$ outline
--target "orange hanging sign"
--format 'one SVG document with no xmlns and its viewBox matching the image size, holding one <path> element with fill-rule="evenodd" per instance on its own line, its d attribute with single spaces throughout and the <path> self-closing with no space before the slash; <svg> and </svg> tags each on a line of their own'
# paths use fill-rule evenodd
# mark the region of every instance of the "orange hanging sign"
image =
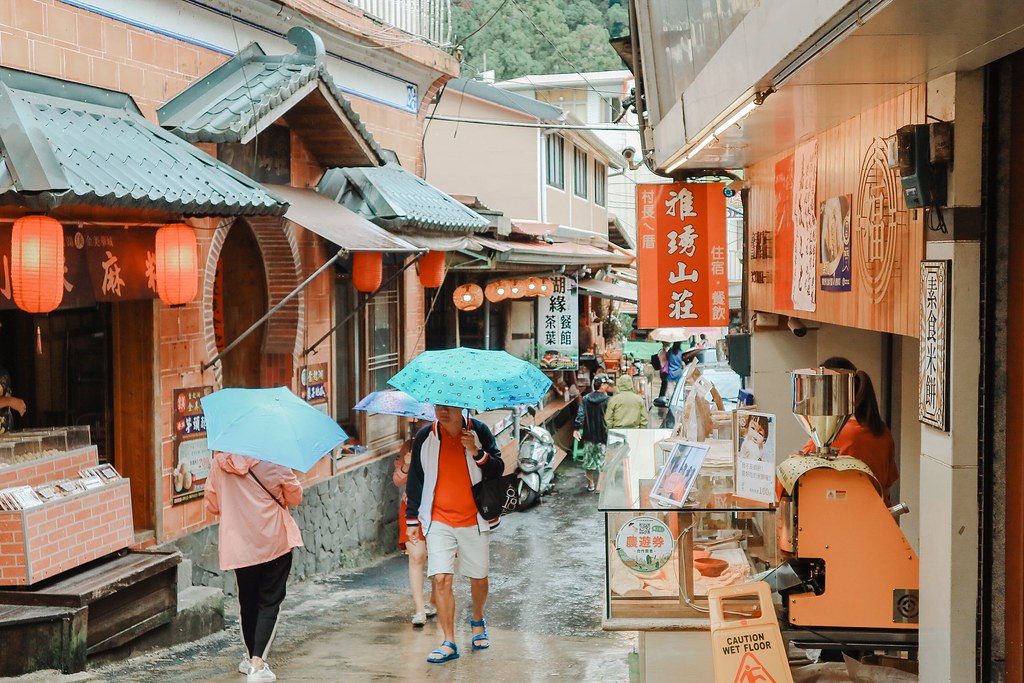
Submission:
<svg viewBox="0 0 1024 683">
<path fill-rule="evenodd" d="M 729 313 L 726 253 L 726 206 L 723 183 L 672 183 L 666 184 L 639 185 L 637 189 L 638 220 L 637 225 L 639 288 L 639 328 L 701 326 L 727 326 Z"/>
</svg>

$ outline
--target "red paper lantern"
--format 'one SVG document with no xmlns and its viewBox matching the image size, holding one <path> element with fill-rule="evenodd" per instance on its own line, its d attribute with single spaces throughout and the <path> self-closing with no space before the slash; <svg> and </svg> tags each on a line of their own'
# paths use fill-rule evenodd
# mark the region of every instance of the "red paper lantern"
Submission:
<svg viewBox="0 0 1024 683">
<path fill-rule="evenodd" d="M 446 266 L 446 252 L 442 251 L 429 251 L 419 258 L 419 275 L 423 288 L 440 288 L 445 278 Z"/>
<path fill-rule="evenodd" d="M 491 303 L 497 303 L 509 297 L 510 293 L 510 285 L 508 280 L 497 280 L 488 284 L 484 290 L 485 296 Z"/>
<path fill-rule="evenodd" d="M 383 271 L 383 254 L 379 252 L 354 252 L 352 259 L 352 279 L 354 287 L 359 291 L 368 293 L 376 291 L 381 286 Z"/>
<path fill-rule="evenodd" d="M 193 300 L 198 290 L 198 244 L 194 230 L 188 225 L 178 223 L 161 227 L 156 233 L 155 252 L 157 293 L 162 301 L 171 306 L 184 304 Z"/>
<path fill-rule="evenodd" d="M 13 297 L 17 306 L 30 313 L 47 313 L 57 308 L 62 301 L 64 290 L 64 237 L 62 224 L 48 216 L 35 215 L 18 218 L 13 225 L 11 274 Z"/>
<path fill-rule="evenodd" d="M 459 310 L 470 311 L 475 310 L 482 305 L 484 298 L 484 291 L 480 286 L 474 283 L 467 283 L 456 288 L 453 293 L 453 303 Z"/>
</svg>

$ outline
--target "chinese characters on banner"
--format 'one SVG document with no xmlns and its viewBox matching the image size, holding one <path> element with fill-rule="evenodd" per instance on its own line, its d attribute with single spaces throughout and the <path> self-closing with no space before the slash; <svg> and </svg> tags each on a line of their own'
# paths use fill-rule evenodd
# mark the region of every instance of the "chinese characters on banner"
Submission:
<svg viewBox="0 0 1024 683">
<path fill-rule="evenodd" d="M 948 416 L 949 318 L 948 307 L 950 287 L 949 276 L 950 261 L 922 261 L 921 266 L 921 286 L 919 376 L 919 421 L 944 431 L 948 431 Z"/>
<path fill-rule="evenodd" d="M 102 301 L 108 302 L 157 298 L 155 260 L 155 243 L 156 227 L 134 227 L 130 229 L 89 227 L 79 229 L 65 228 L 64 241 L 65 262 L 64 295 L 60 308 L 83 307 Z M 0 309 L 16 309 L 11 288 L 10 274 L 12 225 L 0 226 L 0 260 L 4 268 L 0 271 Z"/>
<path fill-rule="evenodd" d="M 174 466 L 172 472 L 172 504 L 178 504 L 202 497 L 211 462 L 211 452 L 207 446 L 205 417 L 200 402 L 200 398 L 212 392 L 212 386 L 175 389 L 173 395 L 173 450 Z"/>
<path fill-rule="evenodd" d="M 578 369 L 579 358 L 578 335 L 578 320 L 579 316 L 578 295 L 573 282 L 565 276 L 554 276 L 551 297 L 538 297 L 538 314 L 537 327 L 538 355 L 541 368 L 546 369 L 573 370 Z"/>
<path fill-rule="evenodd" d="M 724 326 L 728 324 L 728 289 L 726 255 L 726 202 L 723 185 L 718 183 L 638 185 L 638 216 L 639 328 L 695 326 Z"/>
<path fill-rule="evenodd" d="M 774 415 L 747 411 L 736 411 L 736 427 L 734 431 L 736 448 L 735 479 L 735 496 L 766 503 L 775 503 L 775 495 L 776 428 Z"/>
<path fill-rule="evenodd" d="M 300 397 L 315 408 L 329 415 L 327 372 L 327 363 L 320 363 L 301 367 L 299 373 L 301 392 Z"/>
<path fill-rule="evenodd" d="M 640 516 L 631 519 L 620 528 L 616 536 L 616 551 L 621 561 L 630 569 L 639 573 L 652 573 L 660 570 L 670 560 L 675 548 L 674 537 L 669 527 L 664 521 L 654 517 Z"/>
<path fill-rule="evenodd" d="M 794 310 L 815 311 L 817 280 L 816 269 L 818 257 L 818 220 L 815 200 L 816 194 L 817 158 L 816 141 L 811 141 L 797 148 L 794 153 L 777 162 L 775 169 L 775 271 L 774 276 L 775 308 L 782 310 Z"/>
</svg>

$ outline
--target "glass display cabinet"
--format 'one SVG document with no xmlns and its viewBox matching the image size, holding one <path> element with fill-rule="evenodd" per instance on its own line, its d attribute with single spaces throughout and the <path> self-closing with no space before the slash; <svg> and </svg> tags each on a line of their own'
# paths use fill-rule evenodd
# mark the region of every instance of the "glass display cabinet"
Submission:
<svg viewBox="0 0 1024 683">
<path fill-rule="evenodd" d="M 610 438 L 599 508 L 604 517 L 606 558 L 606 596 L 604 627 L 610 630 L 708 629 L 707 593 L 711 588 L 742 583 L 779 564 L 774 508 L 762 503 L 741 499 L 734 495 L 732 441 L 712 441 L 703 465 L 696 471 L 682 506 L 665 504 L 651 497 L 659 474 L 674 447 L 669 430 L 615 430 Z M 727 609 L 738 614 L 758 615 L 753 604 L 736 600 Z"/>
</svg>

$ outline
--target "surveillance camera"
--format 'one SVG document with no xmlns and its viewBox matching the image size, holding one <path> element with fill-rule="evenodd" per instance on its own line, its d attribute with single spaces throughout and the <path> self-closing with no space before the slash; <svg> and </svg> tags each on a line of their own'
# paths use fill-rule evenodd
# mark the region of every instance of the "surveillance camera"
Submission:
<svg viewBox="0 0 1024 683">
<path fill-rule="evenodd" d="M 797 338 L 806 336 L 808 330 L 804 323 L 799 318 L 789 317 L 787 323 L 788 328 Z"/>
<path fill-rule="evenodd" d="M 624 158 L 628 161 L 632 161 L 636 154 L 636 150 L 631 147 L 627 147 L 620 152 Z"/>
</svg>

